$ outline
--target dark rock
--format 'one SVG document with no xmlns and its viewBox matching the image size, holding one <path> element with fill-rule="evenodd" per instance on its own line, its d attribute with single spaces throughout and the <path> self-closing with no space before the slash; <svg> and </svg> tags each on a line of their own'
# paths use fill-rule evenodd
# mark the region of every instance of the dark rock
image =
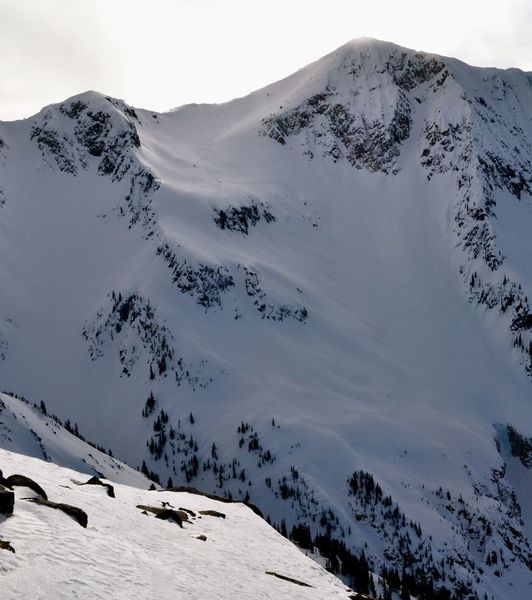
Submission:
<svg viewBox="0 0 532 600">
<path fill-rule="evenodd" d="M 30 489 L 40 496 L 45 500 L 48 498 L 46 493 L 40 485 L 30 478 L 23 475 L 15 474 L 5 479 L 5 485 L 10 488 L 15 487 L 26 487 Z"/>
<path fill-rule="evenodd" d="M 92 477 L 86 482 L 81 485 L 98 485 L 106 488 L 107 492 L 108 497 L 116 498 L 115 497 L 114 487 L 110 484 L 102 482 L 99 478 L 95 477 Z"/>
<path fill-rule="evenodd" d="M 307 587 L 314 587 L 309 584 L 283 575 L 281 575 L 275 572 L 264 572 L 267 574 L 275 577 L 295 584 L 300 586 Z"/>
<path fill-rule="evenodd" d="M 264 520 L 264 516 L 262 512 L 258 506 L 249 502 L 244 501 L 243 504 L 249 508 L 253 512 L 258 516 Z"/>
<path fill-rule="evenodd" d="M 4 540 L 0 540 L 0 549 L 6 550 L 11 552 L 15 554 L 15 550 L 9 541 Z"/>
<path fill-rule="evenodd" d="M 62 112 L 72 119 L 76 118 L 87 108 L 87 104 L 80 101 L 74 101 L 68 105 L 62 104 L 59 109 Z"/>
<path fill-rule="evenodd" d="M 6 489 L 0 484 L 0 514 L 9 515 L 13 513 L 15 501 L 15 497 L 14 492 Z"/>
<path fill-rule="evenodd" d="M 532 328 L 532 314 L 525 311 L 522 313 L 517 315 L 513 320 L 511 326 L 511 330 L 515 332 L 531 330 Z"/>
<path fill-rule="evenodd" d="M 190 516 L 195 517 L 196 515 L 197 514 L 193 511 L 192 510 L 181 507 L 179 507 L 179 510 L 183 511 L 189 514 Z"/>
<path fill-rule="evenodd" d="M 230 207 L 224 210 L 215 210 L 215 215 L 214 220 L 217 226 L 222 230 L 226 229 L 233 232 L 239 232 L 248 235 L 250 227 L 255 227 L 259 221 L 264 220 L 267 224 L 276 220 L 275 216 L 261 203 L 257 203 L 253 201 L 248 205 L 244 205 L 237 207 Z"/>
<path fill-rule="evenodd" d="M 324 156 L 328 156 L 336 163 L 343 157 L 356 168 L 363 168 L 371 172 L 397 173 L 396 160 L 400 153 L 401 144 L 409 137 L 411 126 L 411 107 L 407 96 L 403 90 L 399 89 L 392 119 L 378 119 L 367 122 L 359 117 L 356 106 L 333 101 L 338 91 L 329 90 L 311 97 L 298 107 L 282 113 L 268 117 L 261 122 L 264 128 L 262 132 L 283 145 L 288 137 L 304 132 L 306 136 L 306 154 L 312 159 L 316 150 L 322 148 Z M 322 134 L 325 127 L 326 135 Z"/>
<path fill-rule="evenodd" d="M 219 502 L 231 504 L 232 503 L 239 503 L 243 504 L 252 510 L 256 514 L 260 517 L 264 518 L 262 511 L 255 505 L 251 503 L 247 502 L 242 502 L 233 500 L 220 496 L 201 491 L 196 488 L 189 486 L 175 486 L 160 491 L 168 491 L 177 493 L 182 492 L 203 496 Z"/>
<path fill-rule="evenodd" d="M 174 522 L 182 528 L 183 519 L 181 517 L 181 512 L 170 509 L 162 509 L 159 513 L 155 515 L 155 518 L 162 520 L 170 521 Z"/>
<path fill-rule="evenodd" d="M 245 268 L 245 286 L 247 295 L 252 299 L 257 310 L 261 314 L 261 318 L 276 321 L 282 321 L 288 318 L 292 318 L 300 322 L 304 322 L 308 317 L 308 312 L 306 308 L 300 305 L 280 304 L 268 302 L 266 294 L 262 288 L 262 284 L 258 274 L 251 270 Z"/>
<path fill-rule="evenodd" d="M 507 427 L 507 433 L 512 456 L 519 458 L 523 465 L 528 468 L 532 468 L 532 438 L 527 438 L 517 432 L 515 428 L 508 424 Z"/>
<path fill-rule="evenodd" d="M 77 507 L 70 505 L 59 503 L 49 501 L 38 498 L 27 498 L 28 501 L 62 511 L 63 512 L 78 522 L 82 527 L 86 528 L 88 523 L 88 517 L 86 513 L 81 509 Z"/>
<path fill-rule="evenodd" d="M 77 174 L 77 162 L 67 139 L 57 131 L 50 129 L 34 126 L 31 131 L 31 140 L 36 139 L 40 151 L 46 160 L 47 155 L 51 155 L 55 161 L 60 171 L 75 175 Z"/>
<path fill-rule="evenodd" d="M 210 516 L 226 519 L 226 515 L 223 513 L 213 510 L 204 510 L 199 512 L 201 515 Z"/>
<path fill-rule="evenodd" d="M 172 509 L 155 507 L 151 506 L 143 505 L 137 505 L 137 508 L 143 511 L 146 511 L 154 514 L 156 518 L 163 520 L 168 520 L 172 521 L 176 523 L 182 528 L 182 521 L 188 521 L 188 516 L 187 512 L 181 510 L 177 511 Z"/>
<path fill-rule="evenodd" d="M 150 377 L 163 376 L 170 372 L 177 382 L 186 381 L 192 385 L 203 385 L 193 373 L 189 365 L 185 364 L 182 357 L 176 356 L 173 346 L 173 334 L 162 322 L 150 301 L 143 298 L 137 294 L 131 294 L 122 298 L 121 293 L 113 291 L 109 303 L 98 312 L 95 320 L 85 325 L 82 335 L 89 344 L 89 353 L 93 361 L 104 357 L 106 342 L 116 340 L 118 335 L 128 338 L 132 334 L 136 335 L 150 358 L 151 373 Z M 135 350 L 135 346 L 125 342 L 119 349 L 119 357 L 122 368 L 122 374 L 129 377 L 137 362 Z"/>
<path fill-rule="evenodd" d="M 153 194 L 159 189 L 160 185 L 151 172 L 143 168 L 139 168 L 131 177 L 131 183 L 129 191 L 125 199 L 125 203 L 129 211 L 130 217 L 129 226 L 131 227 L 140 223 L 144 229 L 148 231 L 148 236 L 153 235 L 153 227 L 156 221 L 155 214 L 151 206 Z"/>
<path fill-rule="evenodd" d="M 180 260 L 167 245 L 157 247 L 157 255 L 161 256 L 171 271 L 173 282 L 179 292 L 192 296 L 196 302 L 207 310 L 216 306 L 222 307 L 222 294 L 235 285 L 233 277 L 226 267 L 201 264 L 193 266 L 187 263 L 186 259 Z"/>
<path fill-rule="evenodd" d="M 203 541 L 206 541 L 207 539 L 208 538 L 204 535 L 203 534 L 196 536 L 195 540 L 196 539 Z"/>
</svg>

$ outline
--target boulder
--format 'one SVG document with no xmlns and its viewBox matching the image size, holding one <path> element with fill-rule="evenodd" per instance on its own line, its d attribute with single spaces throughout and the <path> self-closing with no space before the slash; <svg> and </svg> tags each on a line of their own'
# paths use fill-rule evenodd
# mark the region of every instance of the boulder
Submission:
<svg viewBox="0 0 532 600">
<path fill-rule="evenodd" d="M 66 504 L 58 503 L 53 502 L 39 498 L 29 498 L 25 500 L 55 509 L 60 510 L 78 522 L 82 527 L 86 528 L 88 523 L 88 517 L 86 513 L 81 509 L 77 507 Z"/>
<path fill-rule="evenodd" d="M 179 512 L 171 509 L 162 509 L 159 513 L 155 515 L 155 518 L 174 522 L 182 528 L 183 519 L 181 517 Z"/>
<path fill-rule="evenodd" d="M 8 540 L 0 540 L 0 549 L 6 550 L 11 552 L 15 554 L 15 550 Z"/>
<path fill-rule="evenodd" d="M 10 515 L 13 513 L 15 501 L 15 496 L 13 491 L 5 489 L 1 484 L 0 486 L 0 514 L 6 515 Z"/>
<path fill-rule="evenodd" d="M 186 512 L 188 514 L 193 517 L 196 517 L 196 513 L 193 511 L 189 509 L 181 507 L 179 507 L 179 510 L 182 511 Z"/>
<path fill-rule="evenodd" d="M 4 485 L 10 488 L 15 487 L 26 487 L 30 489 L 43 498 L 41 499 L 47 500 L 47 494 L 40 485 L 30 478 L 19 474 L 15 474 L 10 476 L 4 480 Z"/>
<path fill-rule="evenodd" d="M 225 519 L 226 515 L 223 513 L 219 512 L 215 510 L 201 510 L 203 511 L 199 511 L 199 514 L 203 515 L 216 517 Z"/>
<path fill-rule="evenodd" d="M 154 514 L 156 518 L 163 520 L 168 520 L 172 521 L 176 523 L 182 528 L 182 521 L 188 521 L 188 515 L 186 512 L 179 510 L 180 511 L 166 508 L 162 508 L 144 505 L 137 505 L 137 508 L 144 512 L 146 511 Z"/>
<path fill-rule="evenodd" d="M 80 485 L 98 485 L 104 487 L 107 491 L 107 495 L 112 498 L 116 498 L 115 497 L 114 487 L 110 484 L 102 482 L 99 478 L 95 477 L 91 477 L 88 481 Z"/>
</svg>

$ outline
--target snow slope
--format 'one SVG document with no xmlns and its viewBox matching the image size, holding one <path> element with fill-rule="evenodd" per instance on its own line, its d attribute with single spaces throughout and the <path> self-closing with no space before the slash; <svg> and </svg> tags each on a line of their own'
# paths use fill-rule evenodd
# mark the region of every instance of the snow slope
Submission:
<svg viewBox="0 0 532 600">
<path fill-rule="evenodd" d="M 106 478 L 112 481 L 135 487 L 145 488 L 149 486 L 149 480 L 142 474 L 91 445 L 65 428 L 58 420 L 51 417 L 22 399 L 12 397 L 5 394 L 0 394 L 0 445 L 3 449 L 47 461 L 57 465 L 70 468 L 93 476 Z"/>
<path fill-rule="evenodd" d="M 0 536 L 11 543 L 15 553 L 1 549 L 0 576 L 2 595 L 4 599 L 51 597 L 60 599 L 78 597 L 128 599 L 164 598 L 201 599 L 208 597 L 239 599 L 256 598 L 331 598 L 346 599 L 353 596 L 345 585 L 301 552 L 243 504 L 227 504 L 189 493 L 150 492 L 120 484 L 114 484 L 115 498 L 109 497 L 101 486 L 78 486 L 86 478 L 80 473 L 0 449 L 0 460 L 5 476 L 20 473 L 37 481 L 53 501 L 73 505 L 86 511 L 89 523 L 85 529 L 63 512 L 26 501 L 28 489 L 16 488 L 15 510 L 12 516 L 0 518 Z M 153 514 L 144 514 L 136 505 L 160 507 L 164 501 L 175 507 L 183 507 L 195 513 L 180 527 L 174 522 L 156 519 Z M 273 572 L 308 585 L 303 586 L 268 574 Z M 198 514 L 201 510 L 221 512 L 225 517 Z"/>
<path fill-rule="evenodd" d="M 0 124 L 0 348 L 1 384 L 79 425 L 81 431 L 135 467 L 145 462 L 166 483 L 166 478 L 253 501 L 276 522 L 309 524 L 314 534 L 326 532 L 369 556 L 376 571 L 383 565 L 430 578 L 462 597 L 521 598 L 530 584 L 529 499 L 518 498 L 510 466 L 517 458 L 502 452 L 505 426 L 510 423 L 526 441 L 532 434 L 530 383 L 532 312 L 527 300 L 532 284 L 530 253 L 532 134 L 532 74 L 471 67 L 456 60 L 419 53 L 375 40 L 358 40 L 266 89 L 223 105 L 189 105 L 164 115 L 138 109 L 90 91 L 23 121 Z"/>
</svg>

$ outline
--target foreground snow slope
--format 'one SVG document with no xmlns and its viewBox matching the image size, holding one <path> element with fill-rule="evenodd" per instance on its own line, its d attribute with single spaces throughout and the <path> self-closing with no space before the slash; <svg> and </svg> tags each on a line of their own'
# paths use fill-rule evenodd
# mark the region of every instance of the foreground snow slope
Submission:
<svg viewBox="0 0 532 600">
<path fill-rule="evenodd" d="M 0 538 L 10 541 L 16 553 L 0 550 L 0 583 L 3 598 L 10 600 L 22 598 L 61 598 L 121 599 L 174 598 L 203 600 L 208 597 L 226 599 L 273 598 L 346 599 L 351 596 L 346 586 L 301 552 L 243 504 L 227 504 L 189 493 L 149 492 L 119 484 L 114 486 L 115 498 L 109 497 L 101 486 L 79 486 L 88 478 L 80 473 L 0 449 L 0 464 L 5 476 L 18 473 L 34 479 L 42 486 L 51 500 L 74 505 L 88 513 L 88 526 L 84 529 L 73 519 L 60 511 L 28 502 L 22 498 L 29 495 L 26 488 L 17 488 L 14 514 L 7 518 L 0 517 Z M 157 519 L 152 514 L 144 515 L 137 505 L 161 507 L 163 501 L 192 511 L 197 515 L 184 522 L 181 529 L 176 523 Z M 308 588 L 266 573 L 272 572 L 306 583 Z M 223 514 L 226 518 L 198 514 L 202 510 L 213 510 Z"/>
<path fill-rule="evenodd" d="M 532 275 L 530 256 L 532 133 L 532 75 L 515 70 L 484 69 L 370 40 L 351 43 L 284 80 L 244 98 L 220 106 L 190 105 L 164 115 L 136 109 L 95 92 L 81 94 L 23 121 L 0 124 L 0 377 L 3 385 L 77 424 L 84 434 L 128 462 L 166 478 L 253 501 L 277 523 L 307 523 L 315 534 L 327 532 L 370 557 L 376 570 L 383 565 L 433 579 L 458 594 L 520 599 L 531 582 L 530 500 L 518 493 L 510 466 L 518 450 L 507 441 L 509 423 L 527 444 L 532 433 L 531 388 Z"/>
</svg>

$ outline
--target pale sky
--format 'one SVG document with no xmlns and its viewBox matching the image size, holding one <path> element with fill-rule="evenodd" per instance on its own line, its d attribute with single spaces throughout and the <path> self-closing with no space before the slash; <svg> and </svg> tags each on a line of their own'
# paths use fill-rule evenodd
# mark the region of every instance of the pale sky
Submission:
<svg viewBox="0 0 532 600">
<path fill-rule="evenodd" d="M 7 120 L 29 116 L 45 106 L 90 88 L 125 100 L 131 105 L 161 111 L 192 102 L 222 102 L 248 93 L 284 77 L 356 37 L 373 37 L 416 49 L 455 57 L 478 66 L 516 67 L 532 72 L 532 0 L 288 0 L 0 0 L 0 119 Z"/>
</svg>

